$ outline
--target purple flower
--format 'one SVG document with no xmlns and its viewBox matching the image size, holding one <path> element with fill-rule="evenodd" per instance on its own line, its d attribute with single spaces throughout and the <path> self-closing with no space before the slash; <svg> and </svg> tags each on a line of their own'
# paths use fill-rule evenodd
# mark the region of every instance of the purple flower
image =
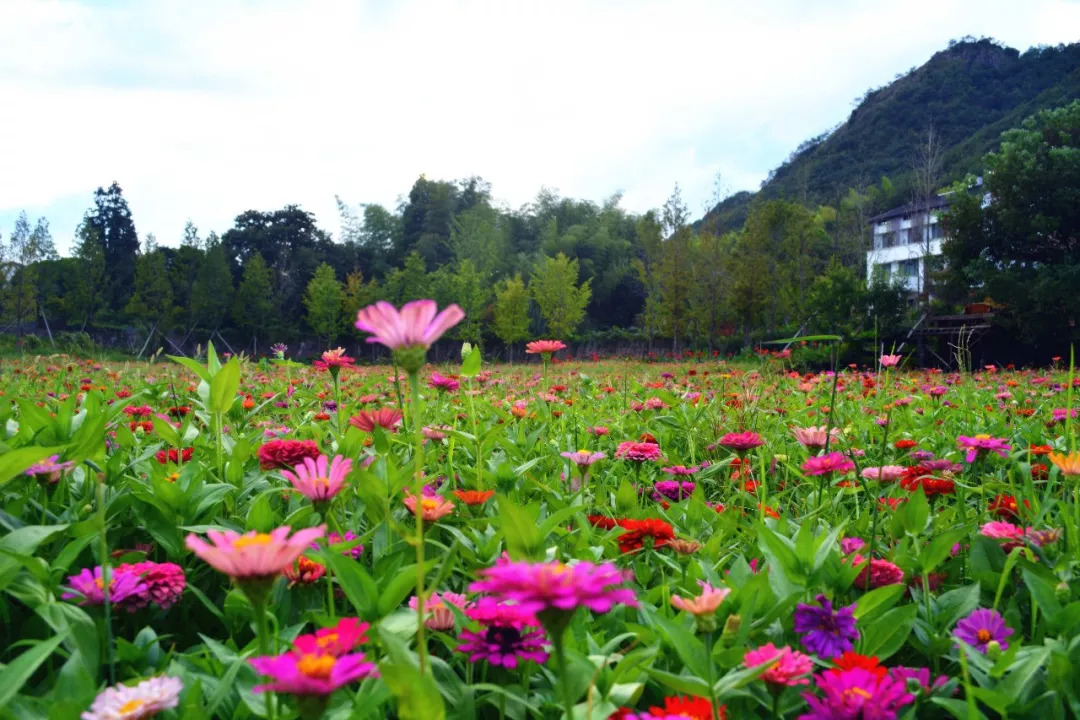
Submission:
<svg viewBox="0 0 1080 720">
<path fill-rule="evenodd" d="M 820 697 L 812 693 L 803 693 L 803 697 L 810 706 L 811 712 L 797 716 L 799 720 L 895 720 L 898 710 L 914 701 L 915 696 L 907 691 L 905 682 L 883 674 L 875 673 L 861 666 L 842 671 L 830 670 L 816 676 L 817 689 L 822 693 Z"/>
<path fill-rule="evenodd" d="M 912 687 L 912 680 L 918 684 L 923 694 L 928 694 L 948 683 L 949 678 L 943 674 L 936 677 L 931 685 L 929 668 L 921 667 L 916 668 L 899 666 L 893 668 L 889 671 L 894 679 L 904 682 L 910 687 Z"/>
<path fill-rule="evenodd" d="M 854 643 L 859 637 L 854 616 L 855 605 L 849 605 L 835 612 L 830 601 L 822 593 L 815 597 L 820 607 L 799 603 L 794 613 L 794 631 L 800 635 L 805 648 L 823 658 L 829 659 L 839 656 L 844 652 L 853 649 Z"/>
<path fill-rule="evenodd" d="M 658 501 L 662 498 L 678 501 L 685 499 L 691 496 L 695 488 L 695 483 L 688 481 L 663 480 L 665 481 L 657 481 L 654 485 L 653 499 Z"/>
<path fill-rule="evenodd" d="M 1008 648 L 1007 638 L 1014 634 L 1014 630 L 1006 626 L 1003 617 L 994 609 L 977 609 L 958 622 L 953 633 L 954 637 L 986 654 L 988 643 L 997 642 L 1003 650 Z"/>
<path fill-rule="evenodd" d="M 79 605 L 104 605 L 105 586 L 102 567 L 97 565 L 92 571 L 86 567 L 77 575 L 69 576 L 68 580 L 71 590 L 64 592 L 62 598 L 66 600 L 80 600 Z M 116 568 L 111 568 L 109 576 L 109 603 L 119 604 L 131 597 L 147 592 L 147 586 L 139 574 L 128 572 L 118 572 Z"/>
<path fill-rule="evenodd" d="M 855 537 L 844 537 L 840 542 L 842 554 L 847 555 L 857 551 L 866 545 L 862 539 Z"/>
<path fill-rule="evenodd" d="M 516 668 L 521 660 L 531 660 L 542 664 L 550 657 L 545 650 L 545 636 L 542 630 L 529 628 L 539 628 L 539 622 L 532 614 L 524 611 L 520 605 L 500 603 L 491 598 L 482 598 L 475 606 L 467 609 L 465 614 L 482 625 L 479 631 L 463 629 L 459 638 L 463 641 L 456 650 L 469 654 L 470 663 L 484 660 L 491 664 L 511 669 Z"/>
<path fill-rule="evenodd" d="M 514 562 L 507 559 L 499 559 L 494 566 L 478 571 L 484 579 L 470 584 L 469 591 L 490 593 L 500 600 L 516 601 L 527 612 L 540 613 L 546 610 L 571 612 L 581 605 L 597 613 L 608 613 L 616 603 L 637 606 L 634 591 L 620 586 L 632 575 L 610 563 L 594 564 L 587 562 L 578 562 L 570 566 L 557 561 L 545 563 Z"/>
<path fill-rule="evenodd" d="M 967 450 L 965 461 L 970 464 L 979 456 L 992 452 L 1002 457 L 1007 457 L 1007 451 L 1012 448 L 1004 439 L 994 438 L 986 434 L 980 434 L 973 437 L 963 436 L 958 436 L 957 441 L 958 446 Z"/>
</svg>

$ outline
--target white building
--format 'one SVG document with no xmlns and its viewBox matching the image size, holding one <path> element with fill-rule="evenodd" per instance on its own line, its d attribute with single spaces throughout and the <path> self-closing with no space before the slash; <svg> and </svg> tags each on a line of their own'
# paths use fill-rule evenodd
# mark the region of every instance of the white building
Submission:
<svg viewBox="0 0 1080 720">
<path fill-rule="evenodd" d="M 939 195 L 927 203 L 910 203 L 885 212 L 871 218 L 872 230 L 872 243 L 866 259 L 868 285 L 877 276 L 900 282 L 911 292 L 919 293 L 925 276 L 925 258 L 941 254 L 944 230 L 940 222 L 940 214 L 950 205 L 947 195 Z"/>
</svg>

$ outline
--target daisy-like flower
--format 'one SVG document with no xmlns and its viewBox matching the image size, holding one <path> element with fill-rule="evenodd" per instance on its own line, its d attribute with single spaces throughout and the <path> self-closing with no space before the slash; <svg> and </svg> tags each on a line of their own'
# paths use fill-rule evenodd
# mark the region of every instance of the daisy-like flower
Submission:
<svg viewBox="0 0 1080 720">
<path fill-rule="evenodd" d="M 302 462 L 294 468 L 295 472 L 287 470 L 282 471 L 282 475 L 291 482 L 297 490 L 314 503 L 324 503 L 330 500 L 341 490 L 352 467 L 352 461 L 339 454 L 328 463 L 328 457 L 320 454 L 316 460 L 306 456 Z"/>
<path fill-rule="evenodd" d="M 522 606 L 522 610 L 536 614 L 551 610 L 572 612 L 580 606 L 598 613 L 608 613 L 616 603 L 637 606 L 633 590 L 620 586 L 629 579 L 629 574 L 610 563 L 594 564 L 582 561 L 569 566 L 559 562 L 531 563 L 500 559 L 494 566 L 478 571 L 482 579 L 471 584 L 470 591 L 488 593 L 500 601 L 513 601 Z"/>
<path fill-rule="evenodd" d="M 881 366 L 887 368 L 896 367 L 899 363 L 902 357 L 900 354 L 883 354 L 880 358 L 880 362 Z"/>
<path fill-rule="evenodd" d="M 455 626 L 455 617 L 449 607 L 453 606 L 464 611 L 469 603 L 465 595 L 451 592 L 433 593 L 423 602 L 425 619 L 424 623 L 427 628 L 438 631 L 445 631 L 451 629 Z M 409 599 L 408 607 L 414 611 L 418 610 L 419 605 L 416 595 Z"/>
<path fill-rule="evenodd" d="M 694 482 L 688 481 L 666 480 L 654 482 L 654 487 L 653 500 L 660 500 L 664 498 L 675 501 L 680 501 L 691 496 L 696 486 Z"/>
<path fill-rule="evenodd" d="M 883 559 L 873 558 L 862 567 L 852 586 L 859 589 L 865 589 L 868 584 L 870 588 L 876 588 L 892 584 L 899 584 L 903 582 L 904 574 L 901 568 L 892 562 Z M 852 565 L 857 566 L 867 559 L 857 554 L 852 559 Z"/>
<path fill-rule="evenodd" d="M 813 672 L 813 660 L 808 656 L 785 646 L 778 648 L 770 642 L 753 650 L 747 651 L 744 656 L 744 664 L 749 668 L 764 665 L 771 666 L 759 677 L 769 684 L 782 687 L 786 686 L 809 685 L 808 675 Z"/>
<path fill-rule="evenodd" d="M 813 450 L 823 448 L 826 444 L 827 437 L 831 435 L 832 439 L 835 440 L 840 437 L 840 432 L 839 428 L 834 427 L 827 433 L 826 426 L 812 426 L 805 428 L 794 428 L 793 433 L 797 441 L 803 446 Z"/>
<path fill-rule="evenodd" d="M 371 432 L 377 426 L 389 432 L 395 432 L 402 422 L 403 413 L 395 408 L 384 407 L 373 411 L 361 410 L 356 415 L 349 418 L 349 423 L 362 431 Z"/>
<path fill-rule="evenodd" d="M 339 347 L 337 348 L 323 352 L 320 359 L 314 362 L 313 366 L 318 369 L 327 371 L 336 376 L 343 367 L 352 367 L 355 361 L 354 358 L 347 356 L 343 348 Z"/>
<path fill-rule="evenodd" d="M 185 545 L 203 560 L 219 571 L 235 579 L 264 579 L 276 577 L 292 564 L 308 549 L 311 542 L 325 535 L 325 526 L 303 529 L 290 535 L 291 528 L 287 526 L 275 529 L 270 533 L 250 531 L 241 535 L 232 531 L 208 530 L 209 543 L 194 534 L 188 534 Z"/>
<path fill-rule="evenodd" d="M 145 587 L 144 591 L 130 595 L 125 602 L 129 609 L 141 608 L 153 602 L 163 609 L 167 609 L 179 601 L 186 586 L 186 577 L 182 567 L 173 563 L 158 563 L 150 561 L 145 561 L 138 563 L 120 565 L 115 572 L 135 575 Z"/>
<path fill-rule="evenodd" d="M 898 465 L 887 465 L 879 467 L 868 467 L 863 469 L 860 474 L 864 478 L 868 480 L 875 480 L 884 483 L 890 483 L 898 481 L 902 476 L 906 468 Z"/>
<path fill-rule="evenodd" d="M 260 468 L 265 471 L 269 470 L 290 468 L 302 462 L 304 458 L 316 458 L 322 454 L 317 445 L 313 440 L 295 440 L 284 439 L 268 441 L 259 447 L 258 454 Z"/>
<path fill-rule="evenodd" d="M 328 653 L 306 653 L 290 651 L 277 656 L 252 657 L 249 662 L 261 674 L 271 678 L 270 683 L 253 687 L 255 692 L 273 691 L 303 696 L 326 696 L 343 686 L 377 673 L 375 664 L 368 661 L 361 652 L 336 656 Z"/>
<path fill-rule="evenodd" d="M 1071 452 L 1067 454 L 1056 452 L 1049 452 L 1048 456 L 1052 464 L 1058 468 L 1063 475 L 1068 476 L 1076 476 L 1080 475 L 1080 452 Z"/>
<path fill-rule="evenodd" d="M 837 672 L 827 671 L 815 677 L 820 696 L 810 692 L 803 693 L 803 698 L 810 704 L 810 712 L 799 716 L 797 720 L 895 720 L 899 709 L 914 701 L 915 696 L 907 691 L 906 683 L 886 675 L 880 675 L 860 667 Z"/>
<path fill-rule="evenodd" d="M 560 453 L 561 457 L 566 458 L 582 469 L 588 468 L 600 460 L 606 458 L 606 454 L 602 452 L 592 452 L 588 450 L 582 449 L 574 452 L 567 451 Z"/>
<path fill-rule="evenodd" d="M 299 655 L 310 654 L 327 654 L 339 657 L 349 653 L 361 644 L 367 642 L 366 632 L 370 627 L 369 623 L 363 622 L 356 618 L 341 618 L 336 625 L 332 627 L 319 629 L 315 633 L 298 636 L 293 642 L 294 652 Z"/>
<path fill-rule="evenodd" d="M 849 605 L 835 612 L 831 603 L 825 595 L 820 594 L 815 597 L 819 607 L 801 603 L 797 605 L 794 614 L 794 631 L 800 635 L 803 645 L 813 653 L 823 658 L 830 659 L 852 649 L 859 636 L 854 615 L 855 605 Z"/>
<path fill-rule="evenodd" d="M 671 524 L 659 519 L 651 518 L 644 519 L 624 519 L 618 521 L 618 526 L 625 530 L 617 539 L 621 552 L 626 553 L 633 552 L 641 549 L 645 546 L 646 542 L 650 542 L 653 548 L 663 547 L 675 537 L 674 530 Z"/>
<path fill-rule="evenodd" d="M 1007 451 L 1012 448 L 1005 439 L 994 438 L 987 434 L 979 434 L 973 437 L 961 436 L 957 437 L 957 445 L 961 448 L 966 450 L 965 461 L 970 464 L 974 462 L 976 458 L 992 452 L 1002 457 L 1007 457 Z"/>
<path fill-rule="evenodd" d="M 62 600 L 79 600 L 79 605 L 104 605 L 106 584 L 103 578 L 103 567 L 97 566 L 92 571 L 86 567 L 77 575 L 68 576 L 70 590 L 63 593 Z M 134 596 L 140 596 L 147 591 L 147 585 L 138 574 L 127 571 L 122 572 L 115 568 L 110 568 L 109 573 L 108 591 L 110 604 L 122 604 Z"/>
<path fill-rule="evenodd" d="M 81 714 L 81 720 L 145 720 L 154 716 L 162 711 L 176 707 L 183 687 L 179 678 L 160 676 L 144 680 L 133 686 L 117 685 L 106 689 L 97 696 L 88 710 Z"/>
<path fill-rule="evenodd" d="M 1007 639 L 1014 634 L 1014 630 L 1006 625 L 1004 619 L 995 609 L 979 609 L 975 610 L 957 623 L 952 635 L 959 640 L 973 647 L 983 654 L 988 653 L 988 644 L 995 641 L 1002 650 L 1008 649 L 1009 645 Z"/>
<path fill-rule="evenodd" d="M 420 505 L 423 521 L 427 523 L 432 523 L 453 512 L 454 508 L 454 504 L 450 501 L 438 496 L 423 495 L 420 500 Z M 415 515 L 417 508 L 417 501 L 414 495 L 407 494 L 403 501 L 412 514 Z"/>
<path fill-rule="evenodd" d="M 425 351 L 448 330 L 462 320 L 466 316 L 458 305 L 452 303 L 439 313 L 435 300 L 425 299 L 408 302 L 399 310 L 389 303 L 381 301 L 359 310 L 355 325 L 357 329 L 373 334 L 365 341 L 381 344 L 392 350 L 420 347 Z"/>
<path fill-rule="evenodd" d="M 729 588 L 714 588 L 706 581 L 698 581 L 701 588 L 700 594 L 689 599 L 676 595 L 672 595 L 670 601 L 672 606 L 697 617 L 714 615 L 717 609 L 731 592 Z"/>
<path fill-rule="evenodd" d="M 663 707 L 657 706 L 652 706 L 647 713 L 627 716 L 627 720 L 713 720 L 713 708 L 711 703 L 704 698 L 689 696 L 674 696 L 665 698 Z M 717 716 L 720 720 L 725 720 L 727 716 L 725 706 L 716 708 Z"/>
<path fill-rule="evenodd" d="M 452 492 L 461 502 L 468 506 L 475 506 L 482 505 L 490 499 L 494 494 L 493 490 L 482 491 L 478 490 L 469 490 L 457 489 Z"/>
<path fill-rule="evenodd" d="M 30 477 L 35 477 L 40 480 L 52 483 L 57 483 L 64 472 L 66 472 L 75 466 L 74 461 L 69 461 L 59 462 L 59 455 L 53 455 L 48 458 L 39 461 L 26 469 L 23 474 Z"/>
<path fill-rule="evenodd" d="M 479 632 L 463 628 L 460 637 L 462 642 L 456 649 L 461 652 L 468 653 L 470 662 L 483 661 L 510 669 L 516 668 L 521 661 L 530 660 L 542 665 L 550 657 L 545 650 L 545 636 L 542 630 L 529 628 L 539 628 L 540 624 L 533 614 L 524 611 L 520 605 L 499 602 L 491 598 L 483 598 L 465 611 L 467 616 L 481 625 Z"/>
<path fill-rule="evenodd" d="M 561 340 L 536 340 L 526 344 L 526 348 L 525 352 L 528 354 L 540 354 L 548 358 L 553 354 L 567 347 Z"/>
<path fill-rule="evenodd" d="M 641 442 L 627 441 L 620 444 L 617 448 L 615 454 L 615 459 L 624 459 L 639 462 L 655 461 L 661 457 L 661 451 L 659 445 L 653 442 Z"/>
<path fill-rule="evenodd" d="M 283 573 L 291 588 L 298 584 L 303 585 L 307 585 L 314 584 L 326 574 L 326 567 L 302 555 L 295 563 L 285 567 Z"/>
<path fill-rule="evenodd" d="M 328 535 L 327 540 L 328 545 L 332 546 L 355 541 L 359 536 L 351 531 L 346 530 L 343 538 L 337 532 L 332 532 Z M 345 556 L 351 557 L 354 559 L 358 559 L 365 549 L 361 543 L 341 552 Z M 319 550 L 319 543 L 312 543 L 310 547 L 314 550 Z"/>
<path fill-rule="evenodd" d="M 802 465 L 803 472 L 808 475 L 814 476 L 838 473 L 842 474 L 849 472 L 855 468 L 855 463 L 840 452 L 831 452 L 826 455 L 809 457 Z"/>
<path fill-rule="evenodd" d="M 455 378 L 444 376 L 437 372 L 433 372 L 428 382 L 428 386 L 441 392 L 454 392 L 458 390 L 460 386 L 459 381 Z"/>
<path fill-rule="evenodd" d="M 759 434 L 751 431 L 747 431 L 739 433 L 728 433 L 722 436 L 717 442 L 717 444 L 739 454 L 743 454 L 757 447 L 764 445 L 766 443 Z"/>
</svg>

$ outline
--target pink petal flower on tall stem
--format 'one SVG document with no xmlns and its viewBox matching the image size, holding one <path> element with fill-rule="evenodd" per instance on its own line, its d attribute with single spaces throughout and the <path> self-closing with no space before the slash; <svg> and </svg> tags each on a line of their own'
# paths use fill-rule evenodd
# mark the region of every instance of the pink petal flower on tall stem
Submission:
<svg viewBox="0 0 1080 720">
<path fill-rule="evenodd" d="M 291 528 L 286 525 L 266 534 L 253 531 L 241 534 L 231 531 L 222 532 L 214 530 L 207 531 L 208 542 L 194 534 L 189 534 L 185 541 L 186 546 L 202 559 L 217 570 L 236 579 L 251 579 L 276 577 L 308 550 L 310 543 L 325 534 L 325 526 L 303 529 L 289 536 Z"/>
<path fill-rule="evenodd" d="M 352 467 L 352 461 L 339 454 L 328 463 L 327 456 L 321 455 L 316 459 L 304 458 L 302 464 L 295 466 L 295 472 L 287 470 L 282 471 L 282 475 L 292 483 L 295 488 L 313 502 L 325 502 L 331 499 L 341 490 Z"/>
<path fill-rule="evenodd" d="M 889 368 L 897 366 L 901 360 L 902 356 L 898 354 L 883 354 L 880 358 L 880 363 L 882 367 Z"/>
<path fill-rule="evenodd" d="M 357 329 L 373 334 L 367 339 L 367 343 L 379 343 L 391 349 L 422 347 L 426 350 L 448 330 L 462 320 L 466 316 L 458 305 L 452 304 L 437 313 L 437 304 L 434 300 L 424 299 L 406 303 L 400 311 L 387 301 L 381 301 L 359 310 L 355 325 Z"/>
</svg>

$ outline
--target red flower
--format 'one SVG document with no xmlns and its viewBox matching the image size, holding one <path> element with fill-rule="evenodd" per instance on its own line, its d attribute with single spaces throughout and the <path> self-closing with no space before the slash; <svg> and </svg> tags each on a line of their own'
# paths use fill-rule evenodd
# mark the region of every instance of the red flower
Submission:
<svg viewBox="0 0 1080 720">
<path fill-rule="evenodd" d="M 587 518 L 588 522 L 595 527 L 605 530 L 610 530 L 618 525 L 618 521 L 610 517 L 602 515 L 588 515 Z"/>
<path fill-rule="evenodd" d="M 953 494 L 955 489 L 953 480 L 946 478 L 933 476 L 934 471 L 922 465 L 905 468 L 901 478 L 900 483 L 902 487 L 911 492 L 915 492 L 921 485 L 927 497 L 942 494 Z"/>
<path fill-rule="evenodd" d="M 902 450 L 910 449 L 917 446 L 918 443 L 916 441 L 909 439 L 899 439 L 894 444 L 895 448 Z"/>
<path fill-rule="evenodd" d="M 161 464 L 165 464 L 166 462 L 177 463 L 179 457 L 185 464 L 191 460 L 193 453 L 193 448 L 183 448 L 179 454 L 175 448 L 169 448 L 171 449 L 158 451 L 155 455 L 156 460 Z"/>
<path fill-rule="evenodd" d="M 644 545 L 645 538 L 651 538 L 653 548 L 663 547 L 675 537 L 673 527 L 668 523 L 660 519 L 649 518 L 640 520 L 630 519 L 617 520 L 617 525 L 625 530 L 618 538 L 620 552 L 627 553 L 641 549 Z"/>
<path fill-rule="evenodd" d="M 879 664 L 879 659 L 875 656 L 866 656 L 850 651 L 846 651 L 838 658 L 834 660 L 835 668 L 827 670 L 824 672 L 836 674 L 858 668 L 866 670 L 880 679 L 885 677 L 888 672 L 887 668 Z"/>
<path fill-rule="evenodd" d="M 997 494 L 988 506 L 989 511 L 1001 517 L 1018 517 L 1018 512 L 1019 508 L 1016 498 L 1011 495 Z M 1029 501 L 1025 499 L 1023 503 L 1026 508 L 1030 509 L 1030 505 Z"/>
<path fill-rule="evenodd" d="M 1042 463 L 1036 463 L 1031 466 L 1031 474 L 1034 481 L 1044 481 L 1048 479 L 1049 473 L 1049 469 L 1047 465 Z"/>
<path fill-rule="evenodd" d="M 473 490 L 459 490 L 453 490 L 453 494 L 467 506 L 471 506 L 482 505 L 494 495 L 494 490 L 483 491 Z"/>
<path fill-rule="evenodd" d="M 663 707 L 651 706 L 649 712 L 652 717 L 661 719 L 666 718 L 683 718 L 691 720 L 712 720 L 712 704 L 707 700 L 699 697 L 689 696 L 665 697 Z M 717 716 L 722 720 L 726 720 L 726 708 L 722 705 L 717 711 Z"/>
<path fill-rule="evenodd" d="M 314 460 L 322 454 L 314 440 L 274 440 L 261 445 L 258 451 L 260 467 L 263 471 L 275 469 L 290 468 L 302 463 L 303 459 L 309 457 Z"/>
<path fill-rule="evenodd" d="M 1042 455 L 1047 455 L 1051 453 L 1054 449 L 1049 445 L 1034 445 L 1029 448 L 1029 452 L 1033 455 L 1039 456 Z"/>
</svg>

